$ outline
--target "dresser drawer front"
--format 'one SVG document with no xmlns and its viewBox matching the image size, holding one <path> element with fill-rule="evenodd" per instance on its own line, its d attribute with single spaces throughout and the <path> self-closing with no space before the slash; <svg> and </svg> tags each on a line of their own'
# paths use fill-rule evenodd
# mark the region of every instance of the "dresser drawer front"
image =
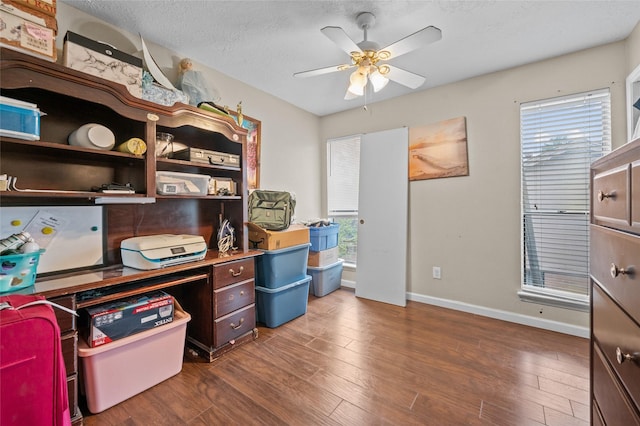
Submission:
<svg viewBox="0 0 640 426">
<path fill-rule="evenodd" d="M 591 236 L 590 267 L 593 278 L 599 282 L 606 290 L 636 321 L 640 323 L 640 265 L 638 261 L 640 257 L 640 236 L 624 233 L 595 225 L 591 225 Z M 630 270 L 634 273 L 623 273 L 622 270 Z"/>
<path fill-rule="evenodd" d="M 254 282 L 252 279 L 247 281 L 235 284 L 216 290 L 215 291 L 215 297 L 214 318 L 218 318 L 223 316 L 240 308 L 248 305 L 254 303 L 255 297 Z"/>
<path fill-rule="evenodd" d="M 595 175 L 593 180 L 592 195 L 593 216 L 597 221 L 601 221 L 613 224 L 625 225 L 629 225 L 629 210 L 628 197 L 629 175 L 629 165 L 626 165 Z"/>
<path fill-rule="evenodd" d="M 234 339 L 239 337 L 255 328 L 255 305 L 253 304 L 220 318 L 219 318 L 214 321 L 214 343 L 215 347 L 219 347 Z"/>
<path fill-rule="evenodd" d="M 254 278 L 254 259 L 250 258 L 216 265 L 213 266 L 214 274 L 214 290 L 225 286 Z"/>
<path fill-rule="evenodd" d="M 598 286 L 593 285 L 593 334 L 599 345 L 604 355 L 612 366 L 622 382 L 623 386 L 640 409 L 640 355 L 640 327 L 629 318 Z M 622 354 L 635 354 L 635 359 L 626 359 L 622 357 L 618 360 L 617 350 Z"/>
<path fill-rule="evenodd" d="M 592 356 L 593 394 L 606 424 L 611 425 L 636 425 L 640 424 L 640 418 L 637 414 L 631 403 L 621 391 L 619 387 L 596 346 L 592 346 Z"/>
</svg>

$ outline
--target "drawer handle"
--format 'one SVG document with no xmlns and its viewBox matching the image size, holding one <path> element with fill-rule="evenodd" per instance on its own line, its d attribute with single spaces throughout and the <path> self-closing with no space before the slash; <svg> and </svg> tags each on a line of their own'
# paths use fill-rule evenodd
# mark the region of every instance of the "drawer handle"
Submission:
<svg viewBox="0 0 640 426">
<path fill-rule="evenodd" d="M 601 190 L 599 190 L 597 196 L 598 199 L 601 203 L 604 199 L 609 198 L 615 199 L 616 195 L 616 193 L 617 192 L 613 191 L 609 193 L 606 193 Z"/>
<path fill-rule="evenodd" d="M 241 275 L 244 269 L 243 265 L 242 267 L 241 265 L 237 273 L 233 268 L 229 269 L 229 273 L 234 277 L 237 277 Z"/>
<path fill-rule="evenodd" d="M 618 364 L 623 364 L 624 361 L 632 361 L 635 357 L 631 354 L 626 354 L 619 348 L 621 347 L 617 347 L 616 350 L 616 357 Z"/>
<path fill-rule="evenodd" d="M 239 329 L 243 324 L 244 322 L 244 318 L 241 318 L 238 324 L 238 325 L 233 324 L 235 323 L 230 323 L 230 327 L 235 330 Z"/>
<path fill-rule="evenodd" d="M 631 275 L 632 271 L 633 270 L 629 269 L 620 268 L 614 263 L 612 263 L 610 269 L 610 273 L 612 278 L 615 278 L 619 275 Z"/>
</svg>

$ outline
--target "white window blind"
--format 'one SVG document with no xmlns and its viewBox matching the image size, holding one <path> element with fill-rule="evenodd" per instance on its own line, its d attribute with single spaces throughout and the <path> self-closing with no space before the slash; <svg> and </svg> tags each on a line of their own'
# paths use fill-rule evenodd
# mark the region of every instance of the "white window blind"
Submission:
<svg viewBox="0 0 640 426">
<path fill-rule="evenodd" d="M 522 233 L 523 278 L 521 296 L 536 294 L 541 295 L 541 299 L 572 307 L 583 307 L 588 303 L 589 287 L 589 186 L 590 164 L 611 150 L 610 94 L 608 89 L 521 104 Z"/>
<path fill-rule="evenodd" d="M 360 149 L 360 136 L 353 136 L 351 137 L 329 140 L 327 144 L 328 148 L 327 195 L 329 216 L 357 215 L 358 206 L 359 171 Z"/>
<path fill-rule="evenodd" d="M 346 265 L 355 266 L 357 255 L 358 202 L 359 186 L 360 146 L 361 137 L 358 135 L 343 138 L 328 140 L 327 145 L 327 201 L 329 218 L 340 225 L 338 237 L 338 248 L 339 257 L 344 259 Z"/>
</svg>

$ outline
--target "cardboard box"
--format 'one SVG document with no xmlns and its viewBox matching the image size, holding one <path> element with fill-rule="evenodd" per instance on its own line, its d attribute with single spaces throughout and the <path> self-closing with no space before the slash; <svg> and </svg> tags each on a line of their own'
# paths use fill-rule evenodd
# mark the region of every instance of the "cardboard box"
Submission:
<svg viewBox="0 0 640 426">
<path fill-rule="evenodd" d="M 259 226 L 249 222 L 248 227 L 249 234 L 248 236 L 250 247 L 265 250 L 275 250 L 303 244 L 308 244 L 310 240 L 309 228 L 303 225 L 291 225 L 286 230 L 280 231 L 272 231 L 264 229 Z"/>
<path fill-rule="evenodd" d="M 172 296 L 162 291 L 154 292 L 87 308 L 86 311 L 88 318 L 86 343 L 91 347 L 96 347 L 172 322 L 174 315 L 174 301 Z"/>
<path fill-rule="evenodd" d="M 138 98 L 142 98 L 142 59 L 118 50 L 112 46 L 101 42 L 95 41 L 67 30 L 63 46 L 63 65 L 68 67 L 124 85 L 132 95 Z"/>
<path fill-rule="evenodd" d="M 310 250 L 308 257 L 307 265 L 313 267 L 321 267 L 329 265 L 334 263 L 338 261 L 339 255 L 339 249 L 337 246 L 330 249 L 318 251 L 314 251 Z"/>
<path fill-rule="evenodd" d="M 18 3 L 50 16 L 55 17 L 57 12 L 57 0 L 13 0 L 13 2 Z"/>
<path fill-rule="evenodd" d="M 35 9 L 23 4 L 18 0 L 0 0 L 0 10 L 7 12 L 18 17 L 23 18 L 29 21 L 53 30 L 56 35 L 58 28 L 56 18 L 37 9 Z"/>
<path fill-rule="evenodd" d="M 21 17 L 0 9 L 0 46 L 4 47 L 50 61 L 55 62 L 57 58 L 57 51 L 55 45 L 55 31 L 51 29 Z"/>
<path fill-rule="evenodd" d="M 84 341 L 78 342 L 78 355 L 83 377 L 82 381 L 89 411 L 93 413 L 99 413 L 179 373 L 182 370 L 187 323 L 191 318 L 189 314 L 184 312 L 176 302 L 175 320 L 169 324 L 146 331 L 97 348 L 89 348 Z"/>
</svg>

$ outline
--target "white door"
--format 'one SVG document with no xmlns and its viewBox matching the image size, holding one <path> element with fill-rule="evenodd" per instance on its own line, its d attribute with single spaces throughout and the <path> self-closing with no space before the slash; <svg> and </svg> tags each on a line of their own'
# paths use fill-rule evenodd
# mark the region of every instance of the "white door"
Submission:
<svg viewBox="0 0 640 426">
<path fill-rule="evenodd" d="M 363 135 L 360 144 L 360 166 L 358 214 L 359 218 L 356 281 L 356 296 L 406 307 L 407 245 L 408 201 L 408 128 L 401 128 Z"/>
</svg>

